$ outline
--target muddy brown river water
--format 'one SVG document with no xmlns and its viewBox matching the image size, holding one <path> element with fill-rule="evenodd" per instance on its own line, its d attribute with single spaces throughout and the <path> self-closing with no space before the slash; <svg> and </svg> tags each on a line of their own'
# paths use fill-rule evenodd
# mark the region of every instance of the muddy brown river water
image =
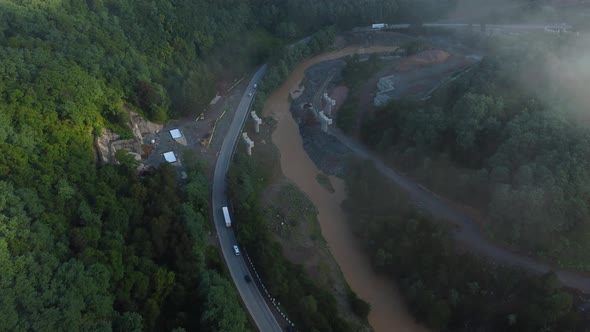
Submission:
<svg viewBox="0 0 590 332">
<path fill-rule="evenodd" d="M 354 292 L 372 306 L 368 319 L 371 326 L 378 332 L 398 332 L 429 331 L 414 322 L 413 318 L 408 313 L 394 281 L 376 274 L 371 268 L 369 259 L 363 252 L 359 242 L 354 238 L 346 221 L 346 216 L 340 206 L 346 195 L 344 182 L 338 178 L 330 177 L 335 189 L 335 193 L 329 193 L 316 180 L 316 175 L 320 172 L 304 150 L 301 137 L 296 124 L 290 113 L 288 97 L 290 92 L 296 89 L 303 78 L 305 69 L 317 63 L 356 53 L 372 53 L 396 50 L 396 47 L 377 46 L 368 48 L 357 48 L 351 47 L 317 56 L 301 63 L 294 69 L 287 81 L 283 84 L 267 98 L 264 108 L 264 115 L 271 115 L 279 121 L 271 139 L 280 151 L 280 158 L 283 174 L 307 194 L 319 211 L 318 217 L 323 235 L 346 280 Z"/>
</svg>

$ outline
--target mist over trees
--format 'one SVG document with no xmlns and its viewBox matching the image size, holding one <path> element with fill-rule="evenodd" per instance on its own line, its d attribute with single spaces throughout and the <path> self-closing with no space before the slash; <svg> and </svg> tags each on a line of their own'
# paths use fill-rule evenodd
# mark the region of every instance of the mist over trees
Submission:
<svg viewBox="0 0 590 332">
<path fill-rule="evenodd" d="M 378 171 L 373 163 L 366 161 L 354 162 L 346 182 L 348 198 L 342 205 L 348 211 L 352 231 L 362 242 L 374 268 L 395 278 L 413 316 L 431 329 L 438 331 L 537 331 L 544 330 L 567 331 L 583 331 L 588 325 L 588 318 L 581 317 L 574 303 L 574 296 L 561 287 L 556 276 L 551 273 L 540 276 L 532 276 L 522 271 L 497 265 L 469 254 L 458 252 L 456 244 L 450 235 L 451 230 L 447 223 L 415 209 L 409 198 Z"/>
<path fill-rule="evenodd" d="M 425 102 L 403 101 L 392 102 L 365 121 L 362 135 L 365 142 L 433 187 L 454 199 L 479 207 L 489 219 L 487 229 L 491 236 L 541 256 L 547 257 L 565 266 L 586 270 L 590 268 L 590 257 L 586 239 L 590 236 L 589 173 L 590 161 L 588 152 L 590 131 L 585 124 L 588 118 L 586 108 L 572 92 L 577 90 L 571 81 L 560 79 L 548 64 L 556 64 L 554 60 L 570 51 L 579 50 L 576 40 L 565 36 L 552 38 L 539 38 L 519 39 L 520 43 L 511 43 L 511 48 L 500 48 L 494 43 L 491 54 L 469 73 L 436 93 L 433 98 Z M 587 77 L 583 66 L 578 69 L 579 77 Z"/>
</svg>

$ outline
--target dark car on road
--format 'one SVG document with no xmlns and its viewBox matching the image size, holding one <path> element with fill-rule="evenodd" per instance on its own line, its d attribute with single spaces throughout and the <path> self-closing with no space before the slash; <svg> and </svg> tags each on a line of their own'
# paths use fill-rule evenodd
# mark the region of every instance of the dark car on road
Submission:
<svg viewBox="0 0 590 332">
<path fill-rule="evenodd" d="M 249 275 L 245 275 L 244 278 L 246 282 L 250 283 L 251 281 L 251 279 Z"/>
</svg>

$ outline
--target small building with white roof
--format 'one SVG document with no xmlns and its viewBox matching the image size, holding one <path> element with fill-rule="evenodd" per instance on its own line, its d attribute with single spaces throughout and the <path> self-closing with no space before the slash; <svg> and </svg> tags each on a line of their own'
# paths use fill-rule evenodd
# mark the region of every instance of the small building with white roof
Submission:
<svg viewBox="0 0 590 332">
<path fill-rule="evenodd" d="M 164 158 L 167 162 L 172 163 L 178 162 L 176 156 L 173 151 L 169 151 L 164 153 L 163 154 Z"/>
<path fill-rule="evenodd" d="M 182 136 L 182 135 L 179 129 L 173 129 L 171 130 L 170 131 L 171 137 L 176 140 L 177 139 L 181 138 Z"/>
</svg>

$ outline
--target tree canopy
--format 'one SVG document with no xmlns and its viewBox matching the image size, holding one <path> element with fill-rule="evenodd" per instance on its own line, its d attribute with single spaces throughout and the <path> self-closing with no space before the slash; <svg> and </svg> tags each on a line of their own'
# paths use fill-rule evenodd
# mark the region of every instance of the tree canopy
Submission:
<svg viewBox="0 0 590 332">
<path fill-rule="evenodd" d="M 0 295 L 0 330 L 19 331 L 38 330 L 73 331 L 96 330 L 136 331 L 205 330 L 249 330 L 247 317 L 237 304 L 236 293 L 212 255 L 207 255 L 208 185 L 201 168 L 190 170 L 187 186 L 179 185 L 176 172 L 166 166 L 138 177 L 130 159 L 120 154 L 121 165 L 96 165 L 93 137 L 107 127 L 126 137 L 131 137 L 124 105 L 157 122 L 203 110 L 215 94 L 216 83 L 231 78 L 271 57 L 281 60 L 270 70 L 266 88 L 275 87 L 294 63 L 325 46 L 334 35 L 334 28 L 316 33 L 309 46 L 292 48 L 299 53 L 276 51 L 284 45 L 327 26 L 367 23 L 376 19 L 394 18 L 402 1 L 372 1 L 369 7 L 357 2 L 324 2 L 209 0 L 140 1 L 116 0 L 20 1 L 0 1 L 0 201 Z"/>
<path fill-rule="evenodd" d="M 437 220 L 412 206 L 409 198 L 382 175 L 371 162 L 354 162 L 346 181 L 348 197 L 343 204 L 349 215 L 353 232 L 360 238 L 375 268 L 395 278 L 415 318 L 434 330 L 443 331 L 538 331 L 542 330 L 581 331 L 588 323 L 588 317 L 577 311 L 573 294 L 560 287 L 557 277 L 552 272 L 542 276 L 534 276 L 513 268 L 506 267 L 457 251 L 446 222 Z"/>
<path fill-rule="evenodd" d="M 578 81 L 589 76 L 577 62 L 569 62 L 569 54 L 581 53 L 579 42 L 567 36 L 537 37 L 533 35 L 510 48 L 494 43 L 489 55 L 470 72 L 440 90 L 428 102 L 394 101 L 366 120 L 363 126 L 363 140 L 370 146 L 390 156 L 397 164 L 448 196 L 478 207 L 490 220 L 486 228 L 494 237 L 555 261 L 565 266 L 585 270 L 590 269 L 590 259 L 587 240 L 590 233 L 589 153 L 590 131 L 586 125 L 587 117 L 575 86 Z M 568 80 L 567 71 L 573 71 L 578 65 L 579 77 L 573 82 Z M 552 72 L 553 67 L 563 68 L 561 73 Z M 542 57 L 533 54 L 547 54 Z"/>
</svg>

